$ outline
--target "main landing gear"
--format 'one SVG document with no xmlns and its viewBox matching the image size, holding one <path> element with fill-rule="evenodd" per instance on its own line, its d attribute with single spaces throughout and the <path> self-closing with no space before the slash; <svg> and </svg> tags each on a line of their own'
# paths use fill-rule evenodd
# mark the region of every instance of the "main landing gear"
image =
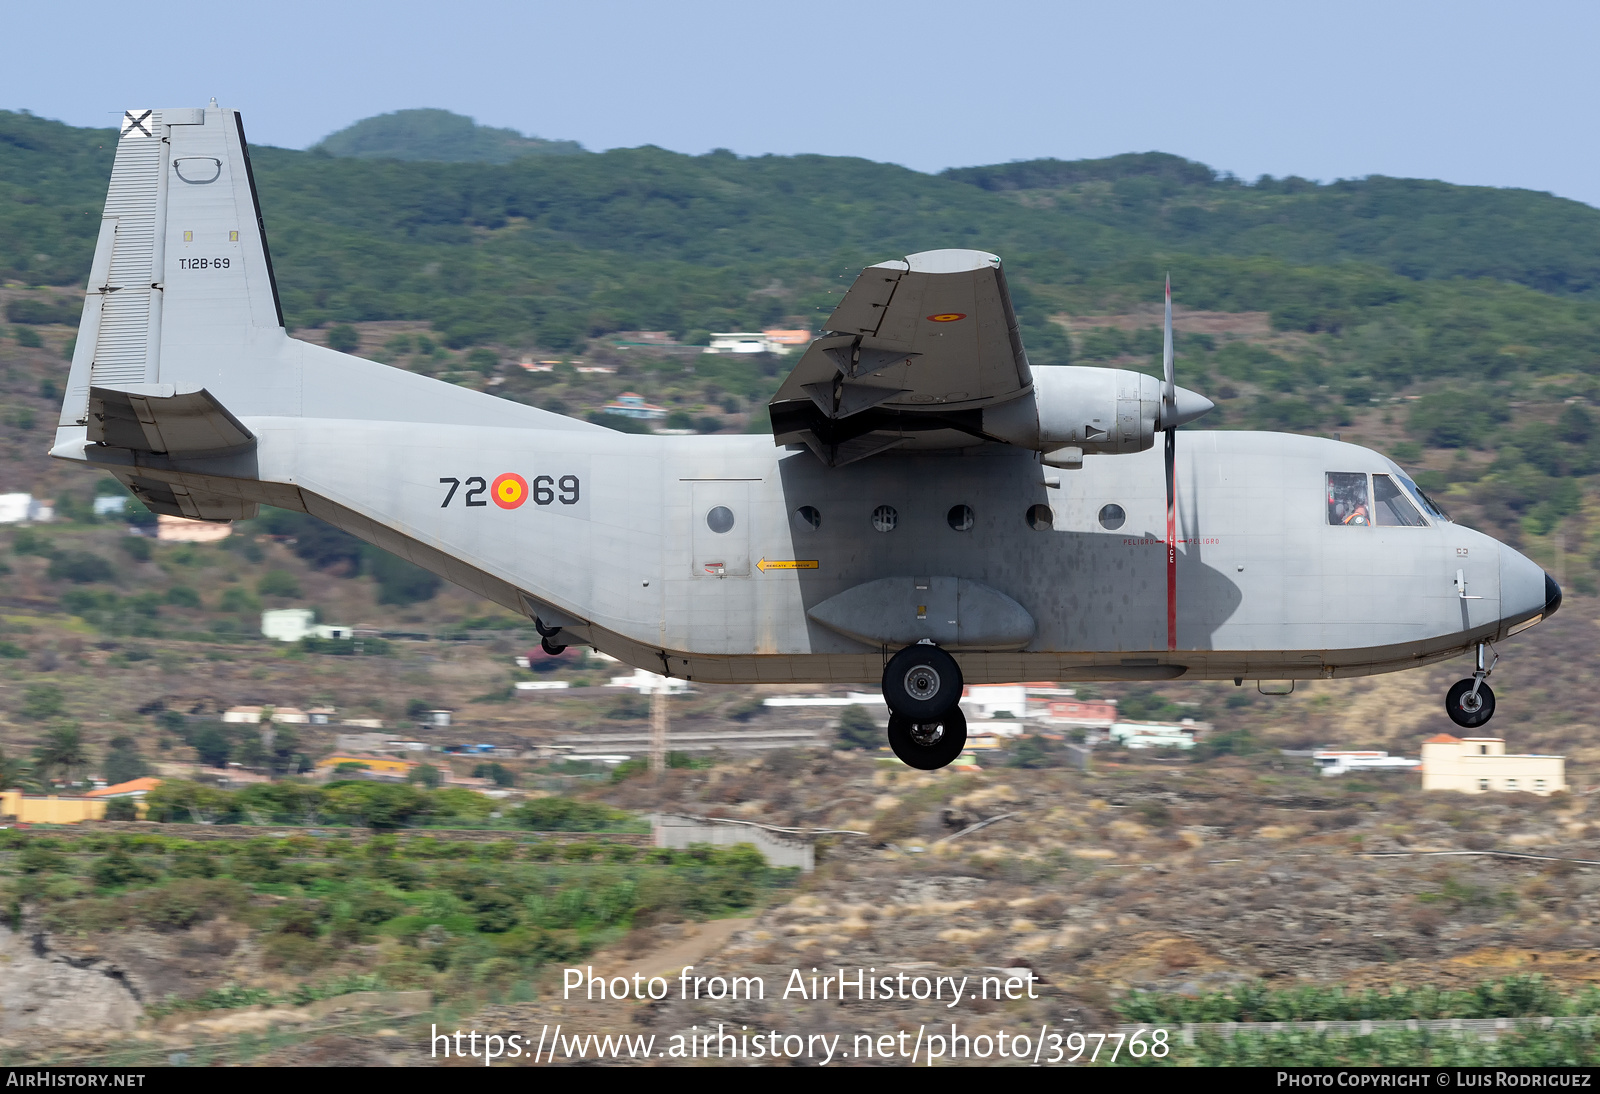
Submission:
<svg viewBox="0 0 1600 1094">
<path fill-rule="evenodd" d="M 903 648 L 890 659 L 883 674 L 882 691 L 891 713 L 888 731 L 889 742 L 896 755 L 909 766 L 925 770 L 939 769 L 955 761 L 966 745 L 966 720 L 958 705 L 963 691 L 963 678 L 955 658 L 937 646 L 926 642 Z"/>
<path fill-rule="evenodd" d="M 556 640 L 561 631 L 561 627 L 548 627 L 535 616 L 534 625 L 541 637 L 540 647 L 547 655 L 558 656 L 568 648 L 565 644 L 559 644 Z"/>
<path fill-rule="evenodd" d="M 1476 653 L 1476 667 L 1471 678 L 1461 680 L 1451 687 L 1445 699 L 1446 712 L 1456 725 L 1469 729 L 1475 729 L 1487 723 L 1495 712 L 1495 696 L 1486 681 L 1499 657 L 1486 643 L 1478 643 Z M 1485 665 L 1486 647 L 1494 657 Z"/>
</svg>

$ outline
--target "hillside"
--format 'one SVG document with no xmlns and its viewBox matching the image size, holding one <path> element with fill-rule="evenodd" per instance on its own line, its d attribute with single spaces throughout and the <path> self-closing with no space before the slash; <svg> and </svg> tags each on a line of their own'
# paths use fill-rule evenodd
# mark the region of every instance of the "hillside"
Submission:
<svg viewBox="0 0 1600 1094">
<path fill-rule="evenodd" d="M 616 667 L 574 652 L 515 665 L 538 641 L 524 621 L 302 515 L 268 510 L 217 544 L 158 543 L 91 509 L 118 485 L 47 458 L 115 136 L 0 111 L 0 489 L 54 498 L 59 520 L 36 528 L 0 527 L 0 783 L 151 770 L 168 778 L 161 826 L 0 834 L 0 959 L 12 971 L 0 1018 L 52 1029 L 48 1041 L 0 1025 L 0 1064 L 119 1051 L 118 1061 L 421 1062 L 429 1023 L 485 1029 L 708 1029 L 717 1022 L 828 1029 L 792 1002 L 609 1007 L 556 1000 L 561 965 L 580 962 L 608 971 L 678 967 L 775 976 L 812 963 L 984 974 L 1023 967 L 1045 978 L 1041 1002 L 957 1011 L 973 1031 L 1071 1021 L 1090 1031 L 1155 1011 L 1235 1014 L 1217 990 L 1314 1018 L 1344 999 L 1299 981 L 1473 996 L 1494 1014 L 1592 1013 L 1596 886 L 1590 810 L 1600 757 L 1588 696 L 1600 610 L 1600 211 L 1540 194 L 1394 179 L 1242 182 L 1160 153 L 972 168 L 931 176 L 856 159 L 677 155 L 654 148 L 446 163 L 450 130 L 358 123 L 353 154 L 257 149 L 254 161 L 285 306 L 296 335 L 445 381 L 579 416 L 630 389 L 671 408 L 670 428 L 761 432 L 785 359 L 698 355 L 705 332 L 777 324 L 815 327 L 862 264 L 916 249 L 975 245 L 1003 254 L 1034 360 L 1155 368 L 1161 274 L 1175 278 L 1180 381 L 1218 399 L 1200 426 L 1330 433 L 1391 453 L 1460 518 L 1521 546 L 1567 588 L 1563 612 L 1505 646 L 1495 723 L 1514 750 L 1567 754 L 1570 797 L 1421 795 L 1401 772 L 1332 780 L 1276 750 L 1332 745 L 1414 754 L 1422 738 L 1451 728 L 1439 700 L 1461 663 L 1366 679 L 1311 682 L 1274 699 L 1225 683 L 1080 686 L 1138 720 L 1197 716 L 1218 728 L 1204 749 L 1178 756 L 1099 751 L 1085 773 L 1040 738 L 985 754 L 982 772 L 916 773 L 874 752 L 681 753 L 661 779 L 553 756 L 565 734 L 639 731 L 649 706 L 634 693 L 599 689 Z M 447 789 L 284 780 L 227 792 L 186 782 L 285 776 L 333 753 L 340 726 L 223 724 L 218 713 L 238 704 L 331 708 L 432 746 L 492 743 L 500 757 L 425 752 Z M 795 881 L 738 852 L 644 853 L 639 816 L 659 809 L 824 830 L 817 872 Z M 759 699 L 812 688 L 700 686 L 670 703 L 673 731 L 824 728 Z M 362 644 L 269 642 L 259 634 L 260 610 L 293 606 L 388 636 Z M 323 1006 L 376 989 L 434 991 L 437 1013 L 329 1025 Z M 617 833 L 547 837 L 561 813 L 614 819 Z M 876 1003 L 847 1022 L 891 1030 L 914 1009 Z M 359 828 L 427 823 L 397 838 L 365 839 Z M 641 344 L 637 331 L 668 331 L 690 347 Z M 1446 1049 L 1389 1044 L 1387 1060 Z M 569 690 L 515 690 L 526 680 L 565 681 Z M 524 356 L 559 361 L 548 373 L 518 368 Z M 448 729 L 423 718 L 436 707 L 455 712 Z M 1281 1045 L 1254 1059 L 1301 1060 Z"/>
<path fill-rule="evenodd" d="M 572 141 L 553 141 L 527 137 L 515 130 L 477 125 L 473 119 L 438 109 L 401 110 L 363 120 L 327 136 L 311 149 L 335 157 L 416 161 L 505 163 L 528 155 L 570 155 L 585 151 L 580 144 Z"/>
</svg>

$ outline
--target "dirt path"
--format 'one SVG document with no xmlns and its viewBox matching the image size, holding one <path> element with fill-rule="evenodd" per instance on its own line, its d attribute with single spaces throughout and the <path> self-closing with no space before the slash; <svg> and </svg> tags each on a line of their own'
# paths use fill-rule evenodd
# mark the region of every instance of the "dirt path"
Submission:
<svg viewBox="0 0 1600 1094">
<path fill-rule="evenodd" d="M 684 966 L 698 964 L 725 947 L 735 934 L 752 927 L 757 921 L 754 917 L 715 920 L 696 924 L 686 924 L 682 936 L 646 953 L 630 957 L 616 950 L 602 951 L 594 955 L 591 962 L 597 973 L 608 976 L 642 974 L 646 976 L 678 974 Z"/>
</svg>

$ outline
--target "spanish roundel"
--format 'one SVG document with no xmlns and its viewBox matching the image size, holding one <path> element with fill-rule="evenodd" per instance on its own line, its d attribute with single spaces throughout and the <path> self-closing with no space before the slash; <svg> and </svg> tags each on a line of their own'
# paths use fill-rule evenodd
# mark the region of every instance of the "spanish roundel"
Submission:
<svg viewBox="0 0 1600 1094">
<path fill-rule="evenodd" d="M 496 505 L 503 509 L 515 509 L 522 505 L 528 496 L 528 483 L 522 476 L 514 473 L 504 473 L 495 478 L 491 487 L 491 495 Z"/>
</svg>

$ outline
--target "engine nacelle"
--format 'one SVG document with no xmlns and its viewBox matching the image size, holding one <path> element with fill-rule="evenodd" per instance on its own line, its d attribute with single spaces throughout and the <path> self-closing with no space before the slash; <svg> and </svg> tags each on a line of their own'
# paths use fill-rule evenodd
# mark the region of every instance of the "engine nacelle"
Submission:
<svg viewBox="0 0 1600 1094">
<path fill-rule="evenodd" d="M 1008 443 L 1044 452 L 1074 448 L 1085 454 L 1116 454 L 1143 451 L 1153 446 L 1156 432 L 1164 428 L 1160 379 L 1128 370 L 1073 366 L 1036 366 L 1032 369 L 1033 385 L 1032 394 L 983 411 L 983 432 Z M 1213 406 L 1210 400 L 1179 386 L 1171 425 L 1180 425 L 1203 414 Z"/>
</svg>

